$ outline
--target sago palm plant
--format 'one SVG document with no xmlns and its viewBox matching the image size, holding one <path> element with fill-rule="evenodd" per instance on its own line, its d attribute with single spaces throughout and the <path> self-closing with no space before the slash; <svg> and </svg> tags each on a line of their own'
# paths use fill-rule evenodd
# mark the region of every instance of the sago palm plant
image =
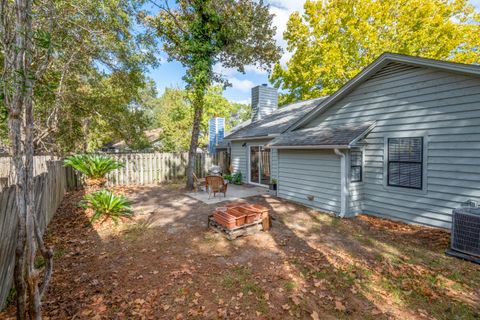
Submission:
<svg viewBox="0 0 480 320">
<path fill-rule="evenodd" d="M 93 215 L 91 218 L 91 223 L 102 218 L 102 222 L 111 219 L 116 225 L 121 218 L 131 218 L 133 214 L 130 201 L 123 195 L 114 195 L 110 190 L 103 189 L 87 195 L 83 198 L 82 205 L 85 208 L 89 208 L 93 210 Z"/>
<path fill-rule="evenodd" d="M 123 163 L 120 162 L 108 156 L 100 155 L 72 155 L 74 156 L 67 157 L 64 162 L 66 165 L 71 167 L 83 174 L 86 178 L 87 187 L 97 186 L 101 186 L 105 185 L 106 181 L 106 175 L 110 172 L 118 168 L 123 167 Z"/>
</svg>

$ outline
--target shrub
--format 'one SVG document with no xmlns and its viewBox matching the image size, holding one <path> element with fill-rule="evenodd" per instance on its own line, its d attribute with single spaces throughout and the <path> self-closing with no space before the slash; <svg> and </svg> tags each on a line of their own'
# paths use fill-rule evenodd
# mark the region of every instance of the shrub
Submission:
<svg viewBox="0 0 480 320">
<path fill-rule="evenodd" d="M 238 185 L 242 184 L 242 174 L 241 172 L 237 172 L 232 175 L 232 183 Z"/>
<path fill-rule="evenodd" d="M 110 172 L 118 168 L 123 167 L 123 163 L 120 162 L 108 156 L 100 155 L 75 155 L 69 157 L 65 159 L 64 164 L 73 168 L 86 176 L 86 186 L 91 190 L 95 190 L 102 187 L 106 184 L 106 175 Z"/>
<path fill-rule="evenodd" d="M 224 174 L 223 178 L 229 182 L 230 183 L 234 182 L 233 181 L 233 179 L 232 175 L 228 174 Z"/>
<path fill-rule="evenodd" d="M 116 225 L 120 218 L 131 218 L 133 214 L 130 201 L 123 195 L 114 195 L 111 191 L 103 189 L 85 196 L 82 202 L 83 207 L 92 209 L 94 213 L 91 219 L 91 223 L 101 218 L 104 220 L 111 219 Z"/>
<path fill-rule="evenodd" d="M 93 179 L 100 179 L 104 178 L 110 172 L 118 168 L 123 167 L 123 163 L 120 162 L 108 156 L 100 155 L 76 155 L 66 158 L 64 162 L 66 166 L 69 166 L 82 173 L 88 178 Z"/>
</svg>

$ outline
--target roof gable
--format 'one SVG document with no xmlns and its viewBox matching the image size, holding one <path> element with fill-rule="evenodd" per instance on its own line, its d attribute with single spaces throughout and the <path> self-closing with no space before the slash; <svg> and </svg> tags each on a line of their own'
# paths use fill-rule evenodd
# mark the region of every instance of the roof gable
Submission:
<svg viewBox="0 0 480 320">
<path fill-rule="evenodd" d="M 395 67 L 389 68 L 385 68 L 390 64 L 397 63 L 414 67 L 419 67 L 439 69 L 445 71 L 476 76 L 480 76 L 480 66 L 435 60 L 398 54 L 388 53 L 384 53 L 376 60 L 364 69 L 356 76 L 349 81 L 341 88 L 324 100 L 316 107 L 293 123 L 285 132 L 289 132 L 298 129 L 308 123 L 315 118 L 322 114 L 337 102 L 346 96 L 361 84 L 370 79 L 374 78 L 377 74 L 381 74 L 387 72 L 395 73 Z M 384 67 L 387 71 L 383 71 Z"/>
</svg>

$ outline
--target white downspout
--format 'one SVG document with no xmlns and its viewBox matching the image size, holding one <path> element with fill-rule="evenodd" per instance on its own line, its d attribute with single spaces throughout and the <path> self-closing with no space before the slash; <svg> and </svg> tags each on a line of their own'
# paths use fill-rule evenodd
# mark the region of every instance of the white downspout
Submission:
<svg viewBox="0 0 480 320">
<path fill-rule="evenodd" d="M 347 209 L 347 200 L 348 194 L 347 177 L 346 154 L 342 153 L 339 149 L 335 148 L 334 151 L 336 155 L 340 156 L 341 166 L 340 179 L 341 177 L 341 208 L 339 216 L 344 219 Z"/>
</svg>

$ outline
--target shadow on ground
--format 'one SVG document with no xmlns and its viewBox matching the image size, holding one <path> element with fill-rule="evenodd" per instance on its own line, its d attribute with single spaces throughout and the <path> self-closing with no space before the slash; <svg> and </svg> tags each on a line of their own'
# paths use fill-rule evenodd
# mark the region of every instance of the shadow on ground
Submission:
<svg viewBox="0 0 480 320">
<path fill-rule="evenodd" d="M 408 226 L 368 217 L 343 220 L 270 196 L 257 196 L 246 200 L 269 206 L 273 218 L 271 231 L 229 241 L 220 234 L 207 230 L 207 218 L 216 205 L 207 205 L 187 196 L 175 184 L 151 187 L 116 188 L 132 199 L 137 217 L 120 225 L 89 225 L 86 213 L 73 205 L 80 198 L 77 193 L 70 194 L 51 224 L 47 240 L 57 248 L 54 279 L 45 300 L 44 315 L 57 319 L 219 319 L 342 319 L 449 319 L 453 318 L 472 319 L 478 317 L 480 268 L 470 263 L 443 256 L 447 234 L 442 231 Z"/>
</svg>

